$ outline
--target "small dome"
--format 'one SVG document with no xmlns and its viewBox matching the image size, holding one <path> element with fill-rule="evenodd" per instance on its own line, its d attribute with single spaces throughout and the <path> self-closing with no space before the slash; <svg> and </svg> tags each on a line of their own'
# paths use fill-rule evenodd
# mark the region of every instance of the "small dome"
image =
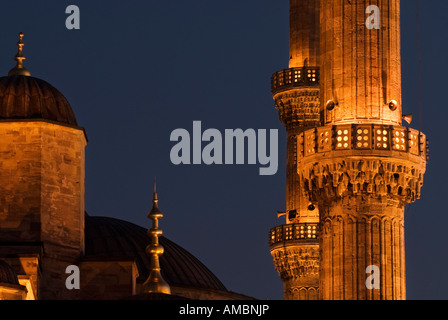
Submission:
<svg viewBox="0 0 448 320">
<path fill-rule="evenodd" d="M 54 87 L 45 81 L 40 79 L 29 76 L 17 75 L 13 75 L 0 78 L 0 120 L 9 119 L 44 119 L 59 122 L 65 124 L 77 126 L 77 122 L 73 111 L 67 99 Z"/>
<path fill-rule="evenodd" d="M 0 260 L 0 283 L 19 285 L 19 282 L 16 274 L 8 263 L 3 260 Z"/>
<path fill-rule="evenodd" d="M 150 268 L 150 258 L 146 253 L 145 249 L 149 245 L 151 240 L 147 233 L 147 229 L 126 221 L 107 217 L 94 217 L 86 215 L 85 222 L 85 257 L 130 257 L 135 258 L 139 274 L 139 281 L 143 282 L 148 278 Z M 176 286 L 202 288 L 206 289 L 227 290 L 220 280 L 202 263 L 190 253 L 178 245 L 163 236 L 158 239 L 160 243 L 164 248 L 164 253 L 160 258 L 160 264 L 162 276 L 170 286 Z"/>
</svg>

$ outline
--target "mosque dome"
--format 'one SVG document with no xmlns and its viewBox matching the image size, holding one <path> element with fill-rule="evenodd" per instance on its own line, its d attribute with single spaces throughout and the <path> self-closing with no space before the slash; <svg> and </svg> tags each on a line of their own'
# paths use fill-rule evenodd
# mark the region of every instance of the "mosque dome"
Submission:
<svg viewBox="0 0 448 320">
<path fill-rule="evenodd" d="M 49 120 L 65 124 L 77 126 L 77 122 L 73 111 L 67 99 L 55 88 L 50 84 L 43 80 L 29 76 L 19 75 L 13 75 L 0 78 L 0 120 L 11 119 L 40 119 Z"/>
<path fill-rule="evenodd" d="M 0 120 L 42 119 L 49 120 L 65 124 L 77 126 L 77 122 L 73 111 L 67 99 L 54 87 L 45 81 L 31 76 L 31 73 L 24 67 L 23 63 L 26 58 L 23 54 L 23 33 L 20 33 L 17 45 L 19 49 L 15 57 L 17 64 L 14 68 L 10 70 L 7 76 L 0 78 Z"/>
<path fill-rule="evenodd" d="M 150 262 L 150 258 L 145 251 L 151 240 L 147 233 L 147 229 L 126 221 L 108 217 L 94 217 L 86 215 L 85 224 L 85 258 L 102 257 L 108 258 L 125 257 L 130 257 L 135 258 L 139 274 L 138 282 L 143 283 L 147 278 L 151 269 Z M 175 243 L 163 236 L 159 238 L 160 243 L 164 248 L 164 252 L 160 259 L 161 274 L 166 281 L 170 286 L 218 290 L 227 291 L 226 287 L 222 283 L 206 266 L 190 253 Z"/>
<path fill-rule="evenodd" d="M 3 260 L 0 260 L 0 283 L 3 283 L 11 285 L 19 285 L 18 277 L 9 264 Z"/>
</svg>

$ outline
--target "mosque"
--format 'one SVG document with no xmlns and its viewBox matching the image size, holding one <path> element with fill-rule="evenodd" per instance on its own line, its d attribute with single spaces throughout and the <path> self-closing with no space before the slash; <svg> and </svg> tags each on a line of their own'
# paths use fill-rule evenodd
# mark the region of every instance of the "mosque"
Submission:
<svg viewBox="0 0 448 320">
<path fill-rule="evenodd" d="M 405 245 L 405 207 L 420 198 L 429 154 L 429 143 L 425 134 L 410 127 L 412 114 L 403 114 L 401 79 L 401 53 L 400 0 L 378 1 L 378 6 L 372 6 L 369 0 L 290 0 L 290 45 L 289 68 L 273 73 L 271 84 L 275 107 L 287 133 L 286 178 L 286 207 L 278 216 L 286 216 L 286 223 L 269 230 L 269 245 L 274 265 L 284 286 L 284 298 L 289 300 L 406 300 Z M 163 216 L 155 189 L 152 208 L 148 216 L 154 223 L 149 230 L 125 221 L 104 217 L 92 217 L 85 212 L 85 149 L 88 140 L 84 128 L 79 126 L 70 104 L 58 90 L 48 83 L 31 75 L 24 65 L 23 34 L 20 34 L 15 66 L 6 77 L 0 78 L 0 299 L 198 299 L 253 299 L 242 294 L 229 291 L 212 272 L 191 254 L 162 235 L 158 222 Z M 80 290 L 69 290 L 66 284 L 68 266 L 78 266 L 81 275 Z"/>
<path fill-rule="evenodd" d="M 0 300 L 35 300 L 74 299 L 115 300 L 119 299 L 154 300 L 184 299 L 207 300 L 235 300 L 252 298 L 228 290 L 220 280 L 198 259 L 179 245 L 162 236 L 162 231 L 158 225 L 163 215 L 158 206 L 158 197 L 155 189 L 152 208 L 148 216 L 153 222 L 152 228 L 148 230 L 132 223 L 114 218 L 90 216 L 85 210 L 84 196 L 85 180 L 85 150 L 87 139 L 85 130 L 78 125 L 74 112 L 64 95 L 46 81 L 33 77 L 24 65 L 23 36 L 21 32 L 18 43 L 17 64 L 5 77 L 0 77 Z M 69 275 L 66 271 L 67 266 L 77 266 L 80 274 L 79 289 L 69 289 L 66 282 Z"/>
</svg>

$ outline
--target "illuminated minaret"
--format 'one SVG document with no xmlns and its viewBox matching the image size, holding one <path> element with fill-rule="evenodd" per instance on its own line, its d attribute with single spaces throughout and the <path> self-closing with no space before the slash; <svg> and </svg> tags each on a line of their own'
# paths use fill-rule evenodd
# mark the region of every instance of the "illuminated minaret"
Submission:
<svg viewBox="0 0 448 320">
<path fill-rule="evenodd" d="M 319 213 L 317 205 L 313 204 L 305 194 L 300 186 L 300 177 L 297 172 L 297 137 L 306 130 L 320 126 L 321 122 L 319 92 L 319 0 L 290 0 L 290 53 L 289 68 L 275 73 L 272 78 L 272 90 L 275 106 L 278 110 L 280 121 L 285 125 L 287 136 L 286 183 L 286 212 L 277 215 L 286 215 L 286 224 L 272 229 L 270 233 L 269 244 L 275 267 L 284 283 L 284 299 L 289 300 L 313 300 L 318 299 L 319 267 L 319 252 L 318 231 Z"/>
<path fill-rule="evenodd" d="M 307 198 L 318 206 L 320 215 L 320 277 L 319 286 L 320 298 L 325 300 L 390 299 L 406 299 L 405 275 L 404 214 L 405 206 L 419 198 L 427 161 L 427 143 L 425 135 L 418 131 L 402 125 L 401 69 L 400 46 L 400 0 L 374 0 L 375 7 L 371 7 L 372 1 L 362 0 L 320 0 L 320 22 L 321 110 L 323 121 L 323 127 L 308 129 L 297 137 L 297 168 L 300 179 L 300 190 L 304 191 Z M 366 22 L 378 24 L 378 29 Z"/>
</svg>

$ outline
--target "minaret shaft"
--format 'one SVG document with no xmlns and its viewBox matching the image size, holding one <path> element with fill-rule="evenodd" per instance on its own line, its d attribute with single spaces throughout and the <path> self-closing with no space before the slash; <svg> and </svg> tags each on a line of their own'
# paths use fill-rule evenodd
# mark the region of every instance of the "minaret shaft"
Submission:
<svg viewBox="0 0 448 320">
<path fill-rule="evenodd" d="M 321 299 L 326 300 L 404 300 L 406 296 L 405 275 L 404 226 L 404 215 L 403 204 L 386 199 L 359 196 L 357 197 L 345 197 L 334 202 L 325 209 L 321 208 L 322 223 L 321 244 L 322 249 L 320 275 L 320 285 Z M 378 289 L 370 289 L 366 288 L 366 282 L 371 273 L 366 271 L 369 266 L 374 266 L 378 268 Z M 354 206 L 360 209 L 354 211 Z"/>
<path fill-rule="evenodd" d="M 331 111 L 325 110 L 325 124 L 346 123 L 378 123 L 392 125 L 402 125 L 401 96 L 401 59 L 400 36 L 400 0 L 378 0 L 373 2 L 366 0 L 321 0 L 322 7 L 321 20 L 321 90 L 322 109 L 326 107 L 326 103 L 331 100 L 335 101 L 338 105 Z M 365 9 L 374 4 L 379 10 L 379 29 L 368 29 L 366 23 L 375 12 Z M 391 101 L 397 101 L 397 109 L 391 110 L 388 106 Z"/>
<path fill-rule="evenodd" d="M 320 55 L 319 48 L 319 18 L 320 20 L 318 0 L 317 1 L 313 0 L 290 0 L 290 60 L 289 67 L 294 68 L 308 66 L 319 66 Z"/>
<path fill-rule="evenodd" d="M 302 189 L 311 201 L 318 204 L 320 216 L 320 265 L 319 286 L 320 300 L 389 300 L 406 299 L 404 244 L 404 210 L 406 205 L 419 199 L 427 160 L 427 139 L 420 131 L 402 127 L 400 44 L 400 0 L 381 0 L 375 1 L 379 19 L 379 30 L 365 23 L 373 13 L 366 9 L 373 3 L 365 0 L 321 0 L 321 35 L 321 109 L 324 116 L 324 126 L 314 129 L 308 129 L 297 137 L 297 167 Z M 374 268 L 376 286 L 370 286 L 367 282 Z"/>
<path fill-rule="evenodd" d="M 279 112 L 279 118 L 285 127 L 287 135 L 287 143 L 286 176 L 287 180 L 286 193 L 286 212 L 296 210 L 304 220 L 309 213 L 308 209 L 309 201 L 305 199 L 299 187 L 299 179 L 296 166 L 296 136 L 306 130 L 320 125 L 319 74 L 319 61 L 320 57 L 319 48 L 319 0 L 290 0 L 290 68 L 276 73 L 273 77 L 273 89 L 275 105 Z"/>
<path fill-rule="evenodd" d="M 313 300 L 318 299 L 319 266 L 318 227 L 319 214 L 316 206 L 313 210 L 309 210 L 310 202 L 300 186 L 300 177 L 297 171 L 297 137 L 306 130 L 320 125 L 319 70 L 319 0 L 290 0 L 290 53 L 289 68 L 275 73 L 272 79 L 272 89 L 275 105 L 279 112 L 280 121 L 284 124 L 287 136 L 286 177 L 286 218 L 287 224 L 271 230 L 270 243 L 274 264 L 284 284 L 284 299 L 289 300 Z"/>
</svg>

